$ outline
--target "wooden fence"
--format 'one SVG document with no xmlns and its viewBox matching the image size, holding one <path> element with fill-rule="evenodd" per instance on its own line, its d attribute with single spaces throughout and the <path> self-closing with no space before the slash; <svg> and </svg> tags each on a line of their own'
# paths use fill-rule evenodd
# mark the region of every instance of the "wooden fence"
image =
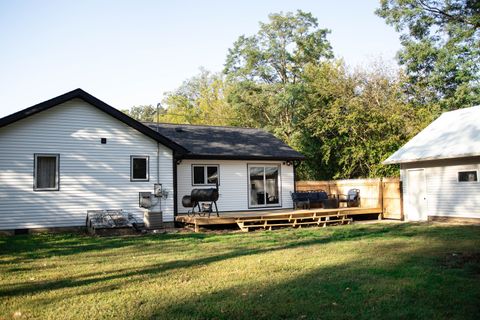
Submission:
<svg viewBox="0 0 480 320">
<path fill-rule="evenodd" d="M 401 181 L 397 178 L 381 178 L 377 179 L 359 179 L 341 180 L 319 181 L 298 181 L 296 184 L 296 191 L 306 191 L 323 190 L 330 194 L 336 195 L 343 194 L 347 194 L 349 190 L 355 188 L 360 190 L 361 203 L 359 207 L 368 208 L 382 208 L 383 218 L 390 219 L 398 219 L 403 220 L 403 212 L 401 186 Z"/>
</svg>

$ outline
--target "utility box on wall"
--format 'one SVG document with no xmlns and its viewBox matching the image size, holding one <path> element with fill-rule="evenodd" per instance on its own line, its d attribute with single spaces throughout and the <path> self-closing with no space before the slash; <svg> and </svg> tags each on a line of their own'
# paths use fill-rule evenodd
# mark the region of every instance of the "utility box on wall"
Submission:
<svg viewBox="0 0 480 320">
<path fill-rule="evenodd" d="M 152 206 L 152 194 L 149 192 L 139 192 L 139 207 L 144 208 L 151 208 Z"/>
</svg>

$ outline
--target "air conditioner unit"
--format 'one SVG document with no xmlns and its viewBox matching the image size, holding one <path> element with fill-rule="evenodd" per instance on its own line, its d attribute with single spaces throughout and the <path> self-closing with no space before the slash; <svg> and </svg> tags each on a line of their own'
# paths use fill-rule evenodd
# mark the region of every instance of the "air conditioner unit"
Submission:
<svg viewBox="0 0 480 320">
<path fill-rule="evenodd" d="M 159 229 L 163 228 L 163 215 L 162 211 L 148 211 L 144 213 L 144 224 L 147 229 Z"/>
</svg>

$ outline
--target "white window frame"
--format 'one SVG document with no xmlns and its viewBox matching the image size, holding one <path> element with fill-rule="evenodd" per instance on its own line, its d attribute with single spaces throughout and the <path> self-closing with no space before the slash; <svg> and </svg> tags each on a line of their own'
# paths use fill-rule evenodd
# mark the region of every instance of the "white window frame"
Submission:
<svg viewBox="0 0 480 320">
<path fill-rule="evenodd" d="M 148 182 L 149 180 L 149 173 L 150 169 L 149 162 L 149 156 L 143 155 L 131 155 L 130 158 L 130 181 L 133 182 Z M 134 159 L 146 159 L 146 178 L 134 178 L 133 175 L 133 163 Z"/>
<path fill-rule="evenodd" d="M 219 186 L 220 184 L 220 165 L 216 164 L 192 164 L 191 169 L 191 180 L 192 186 L 213 186 L 217 185 L 214 183 L 208 183 L 208 167 L 216 167 L 217 169 L 217 181 Z M 197 167 L 203 167 L 204 169 L 204 183 L 195 183 L 194 178 L 194 168 Z"/>
<path fill-rule="evenodd" d="M 477 169 L 464 169 L 462 170 L 458 170 L 457 173 L 457 183 L 463 184 L 465 183 L 470 184 L 475 183 L 479 183 L 479 170 Z M 478 181 L 460 181 L 459 178 L 459 174 L 465 172 L 476 172 L 477 180 Z"/>
<path fill-rule="evenodd" d="M 34 154 L 34 161 L 33 186 L 33 190 L 36 191 L 59 191 L 60 189 L 60 173 L 59 169 L 60 163 L 60 154 L 38 153 Z M 55 181 L 55 187 L 51 188 L 43 188 L 37 187 L 37 175 L 38 161 L 38 157 L 55 157 L 56 159 L 56 166 L 55 170 L 56 174 Z"/>
</svg>

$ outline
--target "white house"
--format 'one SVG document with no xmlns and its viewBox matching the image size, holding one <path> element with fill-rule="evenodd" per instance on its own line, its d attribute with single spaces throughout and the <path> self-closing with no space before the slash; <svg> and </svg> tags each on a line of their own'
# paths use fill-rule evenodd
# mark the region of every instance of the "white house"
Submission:
<svg viewBox="0 0 480 320">
<path fill-rule="evenodd" d="M 179 200 L 193 188 L 211 187 L 218 178 L 220 188 L 219 211 L 255 210 L 261 208 L 292 208 L 289 192 L 294 190 L 294 162 L 304 157 L 271 135 L 260 130 L 220 127 L 142 124 L 80 89 L 76 89 L 65 94 L 0 119 L 0 230 L 26 229 L 83 226 L 88 209 L 122 209 L 135 215 L 141 220 L 145 211 L 139 207 L 139 192 L 153 191 L 153 185 L 159 183 L 168 196 L 150 210 L 163 211 L 163 222 L 172 224 L 177 213 L 186 212 Z"/>
<path fill-rule="evenodd" d="M 477 106 L 444 113 L 427 127 L 386 160 L 383 164 L 400 164 L 400 173 L 403 186 L 404 212 L 407 220 L 414 221 L 459 218 L 480 218 L 480 185 L 479 181 L 480 159 L 480 106 Z"/>
</svg>

